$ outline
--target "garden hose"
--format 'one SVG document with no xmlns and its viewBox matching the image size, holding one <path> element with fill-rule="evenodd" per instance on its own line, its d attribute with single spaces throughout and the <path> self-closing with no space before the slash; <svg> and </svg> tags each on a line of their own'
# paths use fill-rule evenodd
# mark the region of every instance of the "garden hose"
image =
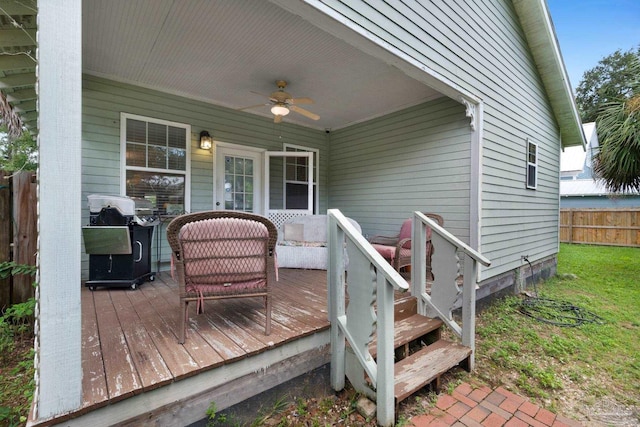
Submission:
<svg viewBox="0 0 640 427">
<path fill-rule="evenodd" d="M 528 258 L 524 256 L 524 260 L 529 264 L 534 288 L 534 296 L 526 295 L 524 299 L 520 302 L 519 311 L 523 314 L 541 322 L 563 327 L 574 327 L 589 323 L 603 324 L 604 320 L 599 316 L 591 312 L 573 304 L 563 301 L 539 297 L 537 289 L 532 265 Z"/>
</svg>

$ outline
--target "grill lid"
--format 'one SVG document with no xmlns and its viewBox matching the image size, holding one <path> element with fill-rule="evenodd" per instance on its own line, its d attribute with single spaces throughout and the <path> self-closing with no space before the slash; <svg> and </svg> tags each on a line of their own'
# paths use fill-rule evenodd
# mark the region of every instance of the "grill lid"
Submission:
<svg viewBox="0 0 640 427">
<path fill-rule="evenodd" d="M 115 208 L 124 216 L 135 216 L 135 201 L 131 198 L 124 196 L 107 195 L 95 194 L 87 195 L 90 213 L 100 213 L 101 210 L 108 207 Z"/>
</svg>

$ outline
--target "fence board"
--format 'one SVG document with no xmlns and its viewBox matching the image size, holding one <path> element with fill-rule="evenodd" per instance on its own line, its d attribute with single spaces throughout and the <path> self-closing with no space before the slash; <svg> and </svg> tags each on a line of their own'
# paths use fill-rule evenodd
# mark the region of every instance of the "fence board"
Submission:
<svg viewBox="0 0 640 427">
<path fill-rule="evenodd" d="M 560 241 L 568 243 L 582 243 L 600 245 L 619 246 L 640 247 L 640 208 L 601 209 L 560 209 Z"/>
<path fill-rule="evenodd" d="M 13 176 L 13 188 L 14 200 L 13 207 L 14 229 L 13 250 L 15 263 L 36 266 L 37 238 L 37 187 L 35 183 L 35 175 L 31 172 L 20 172 Z M 23 302 L 34 295 L 34 289 L 32 285 L 34 278 L 30 276 L 16 275 L 13 279 L 13 303 Z"/>
<path fill-rule="evenodd" d="M 9 179 L 10 174 L 4 171 L 0 171 L 0 263 L 11 261 L 12 226 L 11 213 L 11 183 Z M 7 307 L 11 304 L 11 276 L 4 279 L 0 279 L 0 310 Z"/>
</svg>

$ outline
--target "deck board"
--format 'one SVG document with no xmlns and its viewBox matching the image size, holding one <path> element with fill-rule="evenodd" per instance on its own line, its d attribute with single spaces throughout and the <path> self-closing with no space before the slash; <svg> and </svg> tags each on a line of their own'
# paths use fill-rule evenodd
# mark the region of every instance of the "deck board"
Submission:
<svg viewBox="0 0 640 427">
<path fill-rule="evenodd" d="M 98 332 L 97 320 L 95 310 L 84 310 L 82 318 L 82 364 L 84 373 L 83 380 L 83 407 L 90 407 L 108 403 L 108 392 L 101 350 L 100 338 Z M 89 292 L 81 292 L 81 305 L 94 308 L 92 296 Z"/>
<path fill-rule="evenodd" d="M 124 333 L 122 329 L 110 295 L 113 291 L 98 290 L 93 292 L 93 298 L 97 320 L 98 332 L 100 336 L 100 340 L 109 400 L 112 401 L 127 397 L 143 387 L 137 371 L 133 363 L 133 358 Z"/>
<path fill-rule="evenodd" d="M 160 299 L 141 290 L 138 292 L 125 292 L 135 310 L 141 324 L 144 327 L 153 343 L 158 350 L 158 354 L 162 354 L 163 363 L 169 371 L 170 378 L 176 378 L 185 375 L 198 365 L 185 348 L 181 346 L 176 350 L 172 351 L 161 351 L 170 347 L 175 349 L 174 343 L 177 338 L 173 332 L 157 311 L 156 305 Z"/>
<path fill-rule="evenodd" d="M 280 269 L 280 280 L 273 285 L 272 330 L 269 336 L 264 336 L 265 310 L 263 298 L 243 298 L 205 302 L 205 313 L 195 314 L 195 304 L 190 304 L 186 340 L 183 345 L 178 343 L 179 305 L 176 282 L 166 273 L 159 274 L 154 282 L 143 283 L 137 290 L 100 288 L 93 291 L 82 288 L 82 303 L 83 413 L 99 407 L 154 388 L 262 353 L 294 340 L 328 329 L 327 308 L 326 271 Z"/>
<path fill-rule="evenodd" d="M 136 292 L 126 289 L 122 292 L 113 292 L 111 296 L 115 309 L 132 356 L 132 361 L 142 383 L 143 388 L 150 389 L 172 380 L 172 376 L 162 356 L 159 352 L 146 328 L 127 295 L 130 292 Z"/>
<path fill-rule="evenodd" d="M 153 307 L 168 330 L 165 335 L 166 340 L 159 344 L 160 351 L 168 359 L 176 358 L 176 362 L 183 361 L 182 370 L 175 370 L 171 369 L 173 362 L 167 362 L 176 378 L 187 376 L 197 373 L 198 368 L 219 365 L 225 360 L 199 334 L 194 334 L 189 341 L 182 346 L 176 346 L 178 325 L 178 308 L 175 302 L 177 296 L 175 290 L 165 284 L 161 276 L 156 279 L 153 287 L 147 286 L 142 286 L 138 289 L 142 295 L 149 300 L 148 306 Z M 187 355 L 183 360 L 183 353 Z"/>
</svg>

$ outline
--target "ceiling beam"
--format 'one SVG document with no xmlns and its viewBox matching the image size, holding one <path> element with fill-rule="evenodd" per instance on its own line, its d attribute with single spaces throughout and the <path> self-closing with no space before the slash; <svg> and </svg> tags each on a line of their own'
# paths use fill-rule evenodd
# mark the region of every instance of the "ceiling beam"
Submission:
<svg viewBox="0 0 640 427">
<path fill-rule="evenodd" d="M 35 73 L 22 73 L 16 74 L 0 78 L 0 89 L 4 89 L 11 88 L 35 85 L 36 80 Z"/>
<path fill-rule="evenodd" d="M 36 42 L 36 29 L 2 29 L 0 32 L 0 47 L 6 48 L 11 47 L 35 46 Z"/>
<path fill-rule="evenodd" d="M 30 5 L 25 1 L 16 1 L 9 0 L 1 2 L 3 3 L 0 6 L 0 13 L 6 15 L 12 16 L 21 15 L 35 15 L 37 12 L 37 6 L 35 5 L 35 1 Z"/>
<path fill-rule="evenodd" d="M 36 96 L 35 88 L 27 88 L 25 89 L 15 90 L 15 91 L 8 93 L 5 92 L 6 97 L 9 102 L 22 102 L 26 100 L 36 99 L 37 95 Z"/>
<path fill-rule="evenodd" d="M 19 114 L 23 122 L 30 122 L 36 120 L 37 120 L 37 114 L 36 110 L 31 112 Z"/>
<path fill-rule="evenodd" d="M 31 101 L 22 102 L 14 104 L 13 105 L 13 109 L 17 112 L 22 113 L 36 110 L 36 101 L 34 100 L 29 100 Z"/>
<path fill-rule="evenodd" d="M 4 71 L 18 69 L 35 67 L 36 63 L 32 56 L 27 55 L 26 53 L 20 54 L 14 54 L 0 53 L 0 70 Z M 35 56 L 35 48 L 31 55 Z"/>
</svg>

